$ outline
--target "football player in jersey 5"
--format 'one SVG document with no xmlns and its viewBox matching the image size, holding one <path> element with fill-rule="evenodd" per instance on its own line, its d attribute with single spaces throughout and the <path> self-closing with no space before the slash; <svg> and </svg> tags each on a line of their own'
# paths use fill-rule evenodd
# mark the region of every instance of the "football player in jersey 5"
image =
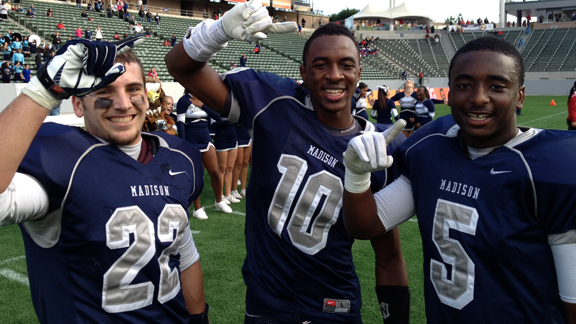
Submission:
<svg viewBox="0 0 576 324">
<path fill-rule="evenodd" d="M 256 40 L 266 37 L 265 33 L 297 31 L 296 23 L 274 24 L 259 0 L 253 0 L 236 6 L 217 21 L 206 20 L 190 30 L 180 43 L 167 54 L 166 61 L 170 73 L 204 103 L 232 121 L 242 123 L 253 136 L 252 169 L 247 193 L 245 230 L 247 254 L 243 268 L 243 275 L 246 286 L 246 323 L 361 323 L 361 300 L 359 282 L 354 270 L 351 248 L 354 241 L 345 231 L 341 215 L 344 169 L 342 153 L 350 139 L 361 132 L 376 130 L 374 125 L 351 115 L 349 106 L 362 70 L 354 37 L 345 27 L 334 24 L 321 26 L 305 44 L 301 76 L 307 87 L 301 87 L 293 80 L 270 73 L 248 69 L 236 69 L 221 76 L 205 63 L 231 39 Z M 378 251 L 380 269 L 378 283 L 386 287 L 379 291 L 387 318 L 386 323 L 406 323 L 409 316 L 409 295 L 405 265 L 399 245 L 396 251 Z M 391 232 L 381 238 L 390 244 L 399 243 L 398 232 Z M 393 175 L 380 173 L 378 189 Z"/>
<path fill-rule="evenodd" d="M 0 162 L 0 226 L 19 224 L 24 240 L 32 301 L 40 323 L 208 323 L 208 307 L 204 300 L 203 276 L 198 254 L 189 228 L 188 209 L 201 190 L 203 182 L 203 171 L 200 152 L 180 139 L 162 132 L 142 134 L 141 130 L 148 105 L 142 64 L 130 49 L 141 39 L 133 38 L 116 43 L 75 40 L 67 42 L 0 116 L 0 137 L 13 139 L 0 142 L 0 150 L 5 153 Z M 70 96 L 77 116 L 84 117 L 86 132 L 80 128 L 42 122 L 52 107 Z"/>
<path fill-rule="evenodd" d="M 402 174 L 397 180 L 374 195 L 367 190 L 345 191 L 343 204 L 346 227 L 354 237 L 372 237 L 397 226 L 417 213 L 423 243 L 426 311 L 428 323 L 576 323 L 576 201 L 573 196 L 576 189 L 573 167 L 576 160 L 576 136 L 573 132 L 517 127 L 515 110 L 522 107 L 525 95 L 523 59 L 513 45 L 501 39 L 487 37 L 468 42 L 454 55 L 449 70 L 449 104 L 453 115 L 439 118 L 425 125 L 404 142 L 396 158 L 401 160 Z M 386 157 L 386 147 L 378 140 L 373 140 L 374 145 L 367 145 L 358 150 L 352 144 L 344 155 L 359 156 L 354 163 L 346 164 L 347 173 L 361 174 L 379 168 L 371 166 Z M 371 140 L 363 136 L 353 139 L 352 143 Z M 427 168 L 421 168 L 424 160 Z"/>
</svg>

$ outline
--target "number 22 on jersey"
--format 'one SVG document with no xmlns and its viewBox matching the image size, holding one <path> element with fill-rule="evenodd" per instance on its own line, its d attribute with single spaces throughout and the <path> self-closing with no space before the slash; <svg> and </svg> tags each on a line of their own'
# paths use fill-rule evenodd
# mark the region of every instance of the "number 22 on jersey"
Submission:
<svg viewBox="0 0 576 324">
<path fill-rule="evenodd" d="M 111 249 L 119 249 L 128 248 L 124 254 L 116 261 L 104 275 L 102 308 L 111 313 L 132 311 L 152 304 L 153 293 L 155 288 L 151 281 L 135 284 L 131 284 L 139 271 L 151 261 L 156 254 L 155 233 L 154 224 L 146 214 L 137 206 L 117 208 L 106 224 L 107 246 Z M 159 290 L 158 299 L 160 303 L 164 303 L 177 295 L 180 289 L 179 275 L 176 269 L 169 269 L 169 256 L 177 254 L 187 223 L 187 213 L 181 205 L 173 204 L 167 204 L 158 218 L 157 234 L 159 241 L 167 243 L 172 242 L 168 247 L 163 250 L 157 261 L 160 267 Z M 130 242 L 130 233 L 134 233 L 134 242 Z M 176 228 L 176 235 L 172 234 Z"/>
<path fill-rule="evenodd" d="M 276 188 L 268 213 L 268 224 L 279 237 L 284 227 L 294 200 L 298 198 L 287 226 L 287 231 L 293 245 L 307 254 L 314 255 L 323 249 L 326 245 L 329 230 L 338 218 L 342 204 L 343 186 L 340 178 L 324 170 L 320 171 L 309 176 L 301 192 L 299 197 L 295 197 L 305 177 L 308 166 L 307 162 L 301 158 L 293 155 L 282 154 L 277 165 L 278 169 L 282 176 Z M 314 218 L 317 208 L 320 208 L 318 215 Z M 323 195 L 325 197 L 323 205 L 321 203 Z"/>
</svg>

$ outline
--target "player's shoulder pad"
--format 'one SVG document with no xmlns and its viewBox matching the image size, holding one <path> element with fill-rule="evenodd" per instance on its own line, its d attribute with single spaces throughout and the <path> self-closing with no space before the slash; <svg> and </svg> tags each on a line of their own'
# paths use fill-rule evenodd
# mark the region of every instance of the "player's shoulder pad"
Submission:
<svg viewBox="0 0 576 324">
<path fill-rule="evenodd" d="M 267 85 L 269 89 L 267 90 L 273 90 L 274 97 L 279 95 L 277 94 L 293 94 L 294 89 L 305 89 L 299 86 L 294 79 L 282 77 L 274 73 L 263 71 L 259 71 L 249 68 L 236 68 L 221 75 L 222 80 L 229 85 L 239 82 L 246 84 L 247 89 L 243 89 L 247 92 L 255 86 L 263 86 Z"/>
<path fill-rule="evenodd" d="M 416 131 L 406 140 L 402 146 L 402 150 L 406 150 L 411 147 L 417 143 L 421 142 L 423 139 L 428 138 L 435 134 L 440 136 L 455 137 L 457 136 L 459 130 L 459 126 L 455 122 L 451 115 L 439 117 L 439 118 L 428 123 Z"/>
<path fill-rule="evenodd" d="M 540 129 L 534 129 L 534 135 L 528 140 L 514 146 L 514 147 L 524 151 L 533 150 L 537 150 L 541 151 L 543 149 L 552 151 L 565 152 L 562 154 L 566 154 L 569 152 L 576 152 L 576 132 L 572 131 L 562 130 Z"/>
<path fill-rule="evenodd" d="M 91 147 L 96 144 L 102 144 L 99 140 L 85 131 L 78 127 L 67 126 L 54 123 L 44 123 L 38 131 L 18 169 L 19 172 L 31 175 L 43 184 L 46 190 L 52 194 L 56 194 L 56 192 L 65 188 L 76 164 L 83 154 Z"/>
</svg>

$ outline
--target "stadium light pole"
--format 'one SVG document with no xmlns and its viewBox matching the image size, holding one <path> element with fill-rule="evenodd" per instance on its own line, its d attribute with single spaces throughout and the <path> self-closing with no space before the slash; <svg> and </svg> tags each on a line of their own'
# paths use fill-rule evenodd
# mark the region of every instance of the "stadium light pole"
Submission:
<svg viewBox="0 0 576 324">
<path fill-rule="evenodd" d="M 500 0 L 500 15 L 499 28 L 502 28 L 506 26 L 506 18 L 505 3 L 508 1 L 504 0 Z"/>
</svg>

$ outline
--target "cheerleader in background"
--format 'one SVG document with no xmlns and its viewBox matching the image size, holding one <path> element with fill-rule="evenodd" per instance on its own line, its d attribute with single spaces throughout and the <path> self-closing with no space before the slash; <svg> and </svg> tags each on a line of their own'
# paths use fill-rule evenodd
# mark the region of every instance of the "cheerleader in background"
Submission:
<svg viewBox="0 0 576 324">
<path fill-rule="evenodd" d="M 390 127 L 393 123 L 392 118 L 393 116 L 395 121 L 399 119 L 398 114 L 396 107 L 395 102 L 391 100 L 389 96 L 390 92 L 387 86 L 379 86 L 378 93 L 378 99 L 374 103 L 373 110 L 372 108 L 371 116 L 376 119 L 376 123 L 386 125 L 386 127 Z"/>
<path fill-rule="evenodd" d="M 212 115 L 213 111 L 208 109 L 201 109 L 205 107 L 202 102 L 187 92 L 179 100 L 176 106 L 177 112 L 177 120 L 178 136 L 183 139 L 196 146 L 202 153 L 203 164 L 207 171 L 211 179 L 211 186 L 215 195 L 215 208 L 225 213 L 232 213 L 232 210 L 222 198 L 222 189 L 220 175 L 218 168 L 218 161 L 215 148 L 212 142 L 208 128 L 208 121 L 210 117 L 220 118 L 218 114 Z M 194 203 L 195 209 L 192 216 L 199 219 L 208 219 L 207 215 L 198 198 Z"/>
<path fill-rule="evenodd" d="M 237 185 L 239 179 L 241 187 L 240 193 L 236 190 L 231 191 L 231 195 L 236 198 L 239 199 L 246 196 L 247 177 L 248 171 L 248 165 L 250 161 L 251 155 L 251 149 L 252 141 L 250 135 L 247 130 L 243 125 L 236 124 L 236 131 L 238 143 L 237 155 L 234 167 L 232 183 Z"/>
</svg>

